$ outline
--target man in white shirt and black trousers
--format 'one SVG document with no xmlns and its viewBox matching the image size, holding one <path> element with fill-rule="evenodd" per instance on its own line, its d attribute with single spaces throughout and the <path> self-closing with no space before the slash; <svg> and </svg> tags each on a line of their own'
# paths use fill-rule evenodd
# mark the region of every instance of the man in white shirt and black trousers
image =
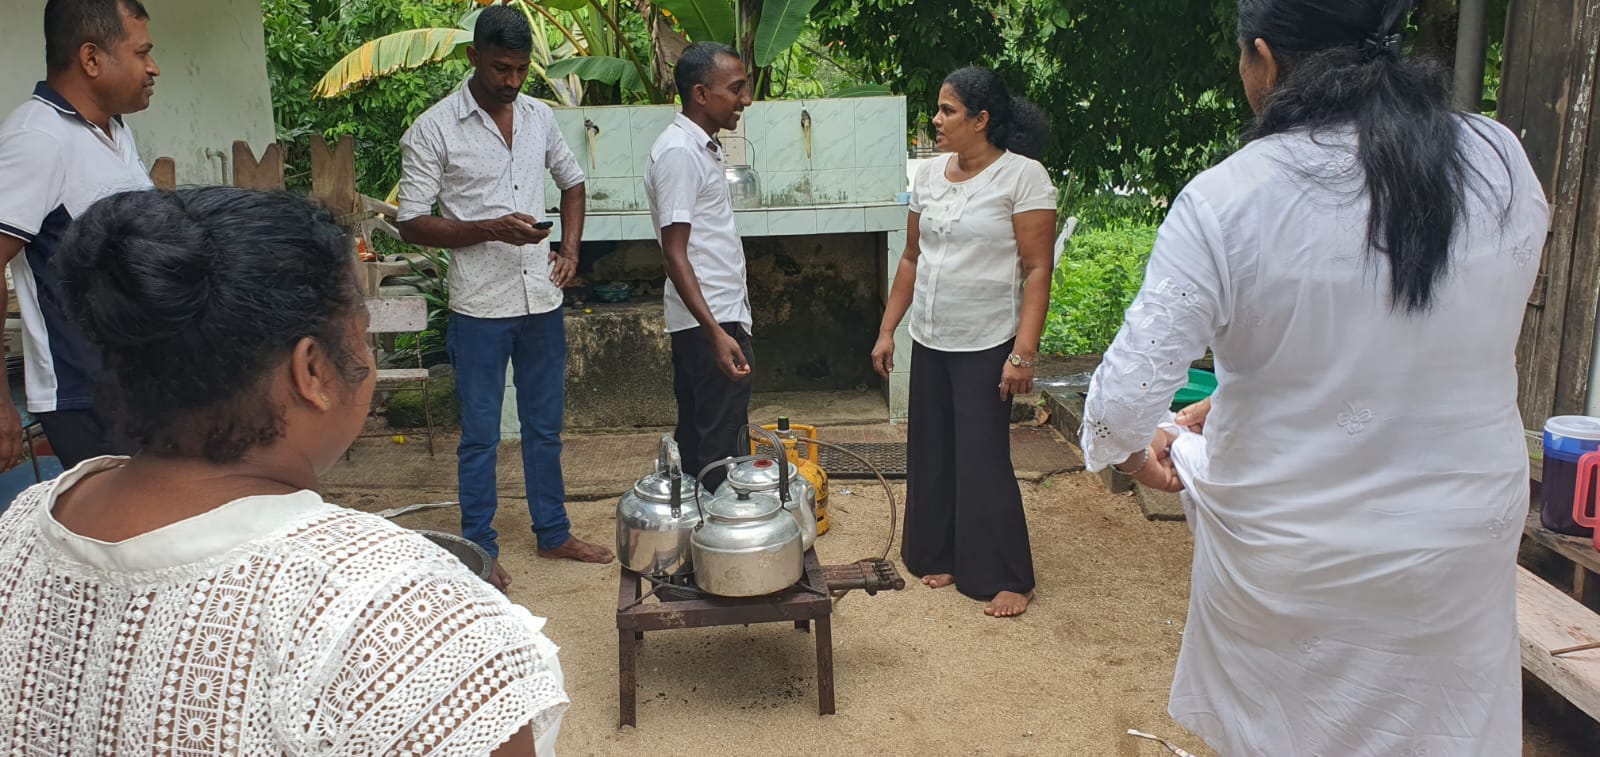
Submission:
<svg viewBox="0 0 1600 757">
<path fill-rule="evenodd" d="M 740 449 L 740 430 L 748 421 L 753 353 L 750 342 L 751 320 L 744 254 L 724 173 L 724 152 L 714 133 L 735 128 L 744 108 L 752 102 L 745 66 L 732 48 L 714 42 L 689 45 L 675 66 L 674 77 L 683 109 L 653 145 L 646 174 L 646 190 L 655 228 L 663 250 L 668 280 L 664 297 L 666 325 L 671 338 L 678 421 L 675 434 L 685 466 L 696 472 L 715 460 L 749 453 Z M 726 476 L 719 468 L 707 474 L 704 484 L 713 490 Z"/>
<path fill-rule="evenodd" d="M 520 93 L 529 71 L 533 32 L 520 10 L 498 5 L 482 10 L 467 54 L 475 72 L 463 86 L 421 115 L 403 137 L 398 219 L 401 236 L 410 243 L 452 249 L 449 277 L 451 315 L 446 338 L 463 422 L 458 464 L 463 536 L 498 558 L 497 534 L 491 524 L 497 507 L 496 464 L 507 363 L 513 365 L 527 499 L 540 556 L 609 564 L 612 551 L 573 537 L 565 507 L 561 463 L 566 349 L 561 291 L 575 273 L 585 213 L 585 177 L 559 130 L 552 109 Z M 559 190 L 563 239 L 559 255 L 546 242 L 551 224 L 545 216 L 544 173 L 548 169 Z M 510 578 L 496 561 L 490 582 L 504 590 Z M 437 201 L 441 216 L 432 215 Z"/>
</svg>

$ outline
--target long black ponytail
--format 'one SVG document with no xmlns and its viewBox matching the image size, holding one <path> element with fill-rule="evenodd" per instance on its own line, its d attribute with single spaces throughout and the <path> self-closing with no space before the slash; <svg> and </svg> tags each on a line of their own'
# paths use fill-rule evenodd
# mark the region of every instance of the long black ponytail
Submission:
<svg viewBox="0 0 1600 757">
<path fill-rule="evenodd" d="M 1368 233 L 1370 249 L 1389 258 L 1392 305 L 1411 314 L 1429 310 L 1436 285 L 1447 274 L 1452 238 L 1464 216 L 1469 180 L 1475 173 L 1462 149 L 1461 131 L 1468 122 L 1452 108 L 1447 95 L 1448 72 L 1435 62 L 1403 54 L 1401 33 L 1413 0 L 1239 0 L 1238 36 L 1246 56 L 1255 55 L 1254 40 L 1265 39 L 1281 72 L 1247 137 L 1257 139 L 1293 130 L 1353 126 L 1358 140 L 1357 151 L 1371 205 Z"/>
</svg>

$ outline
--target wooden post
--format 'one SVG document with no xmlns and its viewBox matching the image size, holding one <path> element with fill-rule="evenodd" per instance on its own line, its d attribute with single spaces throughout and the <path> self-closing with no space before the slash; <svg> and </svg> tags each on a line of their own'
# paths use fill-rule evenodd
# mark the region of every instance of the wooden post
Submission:
<svg viewBox="0 0 1600 757">
<path fill-rule="evenodd" d="M 1600 0 L 1514 0 L 1509 14 L 1499 118 L 1519 136 L 1552 205 L 1552 221 L 1534 290 L 1529 301 L 1518 346 L 1519 398 L 1526 428 L 1541 428 L 1545 419 L 1555 414 L 1585 413 L 1600 279 L 1600 248 L 1594 240 L 1600 201 L 1585 195 L 1600 183 L 1600 150 L 1589 150 L 1589 138 L 1600 135 L 1594 101 L 1599 74 L 1596 50 L 1600 45 Z"/>
<path fill-rule="evenodd" d="M 312 162 L 312 184 L 311 197 L 330 209 L 345 223 L 352 223 L 361 207 L 359 194 L 356 190 L 353 136 L 343 135 L 331 151 L 320 135 L 313 134 L 310 141 L 310 150 Z"/>
<path fill-rule="evenodd" d="M 252 149 L 248 142 L 241 140 L 233 142 L 232 150 L 234 170 L 234 185 L 241 188 L 271 191 L 282 191 L 285 187 L 285 168 L 282 148 L 277 143 L 270 144 L 264 151 L 259 162 L 255 157 Z"/>
</svg>

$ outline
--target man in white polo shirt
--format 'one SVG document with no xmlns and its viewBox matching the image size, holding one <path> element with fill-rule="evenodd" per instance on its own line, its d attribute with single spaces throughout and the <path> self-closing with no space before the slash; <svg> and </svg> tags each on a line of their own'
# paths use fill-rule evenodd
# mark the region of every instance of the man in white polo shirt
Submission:
<svg viewBox="0 0 1600 757">
<path fill-rule="evenodd" d="M 420 116 L 403 137 L 398 223 L 402 238 L 411 243 L 452 250 L 449 280 L 451 310 L 447 341 L 461 413 L 462 436 L 457 454 L 463 535 L 496 557 L 491 583 L 504 590 L 510 578 L 499 565 L 497 535 L 491 523 L 497 509 L 496 465 L 507 364 L 512 364 L 521 432 L 526 494 L 540 557 L 609 564 L 613 552 L 572 535 L 565 506 L 561 462 L 566 354 L 562 290 L 575 272 L 585 212 L 585 176 L 558 128 L 551 108 L 520 92 L 529 72 L 533 33 L 521 10 L 494 4 L 478 14 L 468 58 L 475 70 L 466 83 Z M 545 219 L 545 171 L 560 190 L 561 250 L 555 255 L 546 241 L 551 223 Z"/>
<path fill-rule="evenodd" d="M 674 77 L 683 109 L 653 145 L 645 181 L 652 217 L 663 252 L 668 281 L 664 298 L 666 326 L 671 338 L 678 421 L 675 435 L 684 464 L 696 472 L 717 459 L 749 453 L 740 449 L 739 432 L 748 421 L 753 353 L 750 342 L 751 319 L 744 253 L 724 172 L 724 154 L 713 134 L 734 127 L 751 99 L 746 69 L 734 49 L 714 42 L 689 45 L 675 66 Z M 707 473 L 705 484 L 714 489 L 726 476 L 721 469 Z"/>
<path fill-rule="evenodd" d="M 0 127 L 0 263 L 10 264 L 23 326 L 27 409 L 37 417 L 64 467 L 70 468 L 91 457 L 133 451 L 114 429 L 114 413 L 97 396 L 100 360 L 68 318 L 52 261 L 69 223 L 100 198 L 120 191 L 149 188 L 151 183 L 121 116 L 148 108 L 159 69 L 153 59 L 147 12 L 137 0 L 48 0 L 44 14 L 47 78 L 36 86 L 32 98 L 13 111 Z M 21 459 L 21 422 L 10 399 L 0 402 L 0 467 L 11 468 Z M 0 290 L 0 313 L 7 303 Z"/>
</svg>

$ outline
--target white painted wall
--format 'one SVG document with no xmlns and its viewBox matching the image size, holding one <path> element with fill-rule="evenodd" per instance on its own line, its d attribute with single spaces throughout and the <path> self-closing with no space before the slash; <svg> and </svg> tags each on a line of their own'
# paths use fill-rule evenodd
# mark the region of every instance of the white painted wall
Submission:
<svg viewBox="0 0 1600 757">
<path fill-rule="evenodd" d="M 259 0 L 142 0 L 150 14 L 155 60 L 162 70 L 150 109 L 126 117 L 147 166 L 161 156 L 175 159 L 179 184 L 231 183 L 231 144 L 240 138 L 249 141 L 257 154 L 275 139 Z M 44 78 L 43 0 L 0 0 L 0 113 L 7 113 L 30 96 L 36 82 Z M 225 173 L 222 161 L 207 152 L 224 154 L 229 164 Z"/>
</svg>

